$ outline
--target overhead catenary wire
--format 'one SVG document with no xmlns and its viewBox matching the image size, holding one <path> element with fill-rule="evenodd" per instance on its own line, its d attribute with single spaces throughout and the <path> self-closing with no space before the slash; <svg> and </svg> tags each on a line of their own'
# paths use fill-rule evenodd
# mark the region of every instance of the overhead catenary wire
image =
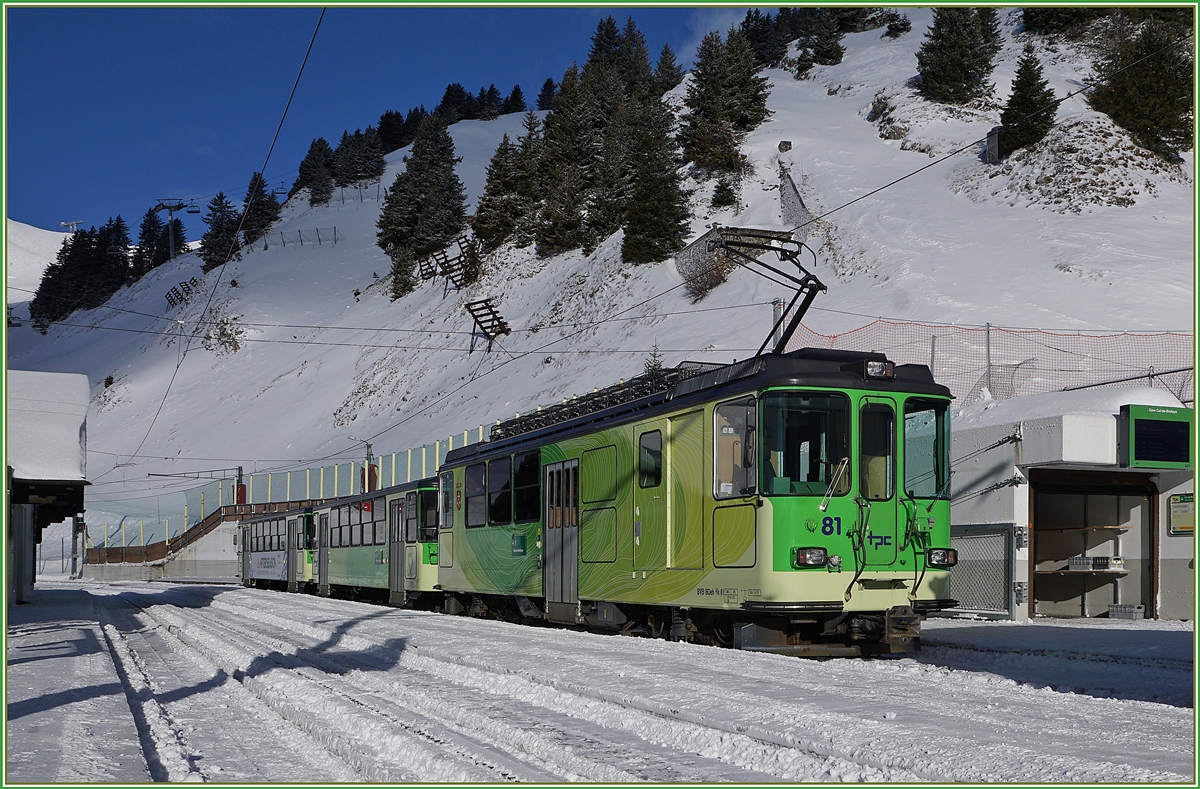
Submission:
<svg viewBox="0 0 1200 789">
<path fill-rule="evenodd" d="M 259 173 L 265 173 L 303 74 L 325 14 L 326 9 L 322 8 L 280 119 Z M 193 335 L 189 335 L 187 342 L 171 376 L 161 401 L 143 437 L 132 454 L 137 454 L 147 440 L 164 408 L 179 372 L 190 348 Z M 235 253 L 237 246 L 237 236 L 241 231 L 247 212 L 243 211 L 229 249 L 215 279 L 202 313 L 202 317 L 208 313 L 225 269 Z M 98 479 L 111 472 L 103 472 Z M 250 200 L 252 204 L 254 198 L 252 194 Z"/>
<path fill-rule="evenodd" d="M 462 385 L 427 404 L 398 422 L 376 433 L 370 440 L 386 433 L 404 424 L 414 417 L 463 390 L 467 386 L 514 361 L 517 361 L 530 355 L 541 352 L 559 343 L 605 323 L 616 320 L 623 314 L 664 296 L 687 284 L 693 279 L 708 273 L 707 270 L 695 276 L 653 295 L 634 305 L 604 319 L 582 324 L 573 324 L 584 327 L 579 331 L 564 335 L 537 348 L 523 352 L 516 356 L 510 354 L 510 358 L 482 373 L 474 375 Z M 986 141 L 986 136 L 952 151 L 925 165 L 864 194 L 852 199 L 797 226 L 797 229 L 804 227 L 876 194 L 937 165 L 958 154 L 976 147 L 981 143 Z M 1132 63 L 1074 91 L 1024 116 L 1019 120 L 1024 120 L 1043 113 L 1069 99 L 1108 81 L 1114 76 L 1164 52 L 1173 47 L 1190 40 L 1188 37 L 1182 37 L 1174 42 Z M 134 454 L 141 449 L 149 435 L 170 391 L 176 376 L 173 374 L 166 393 L 155 417 Z M 202 315 L 206 315 L 220 279 L 219 274 Z M 222 273 L 232 255 L 233 247 L 221 267 Z M 859 314 L 842 311 L 824 309 L 823 311 L 847 314 Z M 182 357 L 175 371 L 176 375 L 182 363 Z M 314 459 L 318 461 L 337 455 L 329 455 L 322 458 Z M 275 342 L 305 342 L 296 340 L 297 341 L 272 341 Z M 1066 119 L 1055 124 L 1055 126 L 1061 125 Z M 188 347 L 190 349 L 191 336 L 189 336 Z M 313 37 L 315 41 L 316 30 L 314 30 Z M 200 326 L 201 322 L 197 320 L 196 325 Z M 317 30 L 320 25 L 320 20 L 318 20 Z M 310 42 L 309 48 L 311 52 L 312 43 Z M 301 65 L 301 74 L 304 69 Z M 289 98 L 289 107 L 292 98 Z M 306 52 L 305 63 L 308 56 Z M 297 79 L 297 85 L 299 80 L 299 73 Z M 183 355 L 186 356 L 186 349 Z M 293 86 L 293 96 L 295 91 Z M 264 172 L 266 166 L 264 162 Z M 282 118 L 280 124 L 282 127 Z"/>
</svg>

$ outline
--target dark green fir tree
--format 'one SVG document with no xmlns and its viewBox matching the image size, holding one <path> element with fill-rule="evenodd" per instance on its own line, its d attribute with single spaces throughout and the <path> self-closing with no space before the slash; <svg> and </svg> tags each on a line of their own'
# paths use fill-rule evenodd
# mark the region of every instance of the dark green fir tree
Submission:
<svg viewBox="0 0 1200 789">
<path fill-rule="evenodd" d="M 1007 156 L 1019 149 L 1037 142 L 1044 138 L 1053 126 L 1057 107 L 1054 103 L 1054 92 L 1043 75 L 1042 67 L 1035 53 L 1032 43 L 1027 43 L 1018 64 L 1009 99 L 1002 110 L 1000 119 L 1003 127 L 999 136 L 1001 156 Z"/>
<path fill-rule="evenodd" d="M 208 228 L 201 238 L 198 253 L 203 262 L 202 268 L 206 272 L 224 264 L 229 259 L 241 259 L 238 229 L 241 217 L 239 213 L 222 191 L 209 201 L 208 212 L 201 217 Z"/>
<path fill-rule="evenodd" d="M 242 236 L 247 245 L 254 243 L 267 233 L 271 225 L 279 219 L 281 207 L 276 197 L 268 189 L 265 181 L 260 173 L 255 172 L 250 179 L 243 202 Z"/>
<path fill-rule="evenodd" d="M 982 39 L 979 20 L 975 9 L 967 7 L 942 7 L 933 9 L 933 23 L 916 55 L 920 79 L 917 90 L 927 99 L 947 104 L 963 104 L 986 95 L 991 86 L 986 82 L 993 65 Z"/>
</svg>

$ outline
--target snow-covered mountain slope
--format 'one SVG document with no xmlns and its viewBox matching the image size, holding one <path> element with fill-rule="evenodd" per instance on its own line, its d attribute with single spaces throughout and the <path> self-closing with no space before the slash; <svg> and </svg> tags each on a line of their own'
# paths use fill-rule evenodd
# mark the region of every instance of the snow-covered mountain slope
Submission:
<svg viewBox="0 0 1200 789">
<path fill-rule="evenodd" d="M 6 250 L 5 266 L 8 305 L 32 300 L 32 291 L 36 291 L 45 268 L 53 261 L 67 233 L 44 230 L 6 218 L 5 239 Z"/>
<path fill-rule="evenodd" d="M 148 489 L 146 474 L 245 464 L 247 471 L 322 465 L 361 456 L 361 439 L 371 439 L 376 453 L 406 449 L 638 374 L 656 345 L 669 365 L 687 358 L 725 362 L 753 354 L 771 327 L 771 299 L 791 294 L 743 269 L 697 304 L 688 297 L 673 262 L 631 268 L 620 263 L 620 233 L 587 256 L 576 252 L 542 260 L 530 249 L 501 248 L 478 284 L 447 296 L 439 278 L 393 304 L 388 297 L 389 260 L 374 243 L 379 204 L 373 187 L 316 209 L 290 202 L 266 249 L 257 248 L 227 268 L 203 274 L 195 255 L 184 255 L 117 293 L 105 308 L 78 313 L 41 336 L 27 327 L 9 330 L 11 368 L 85 372 L 93 382 L 94 408 L 88 421 L 92 501 Z M 879 316 L 933 322 L 1110 330 L 1188 329 L 1193 316 L 1192 153 L 1172 167 L 1133 151 L 1126 135 L 1075 97 L 1058 109 L 1063 125 L 1049 143 L 998 166 L 982 164 L 978 141 L 996 124 L 1023 43 L 1012 38 L 1017 12 L 1005 12 L 1008 41 L 996 71 L 997 103 L 980 109 L 954 109 L 923 102 L 908 85 L 930 11 L 910 8 L 914 32 L 894 42 L 874 31 L 847 36 L 844 63 L 817 69 L 802 82 L 781 70 L 770 71 L 772 117 L 745 141 L 756 172 L 743 184 L 740 207 L 716 213 L 706 210 L 713 183 L 694 183 L 692 239 L 712 224 L 780 226 L 778 165 L 783 161 L 815 214 L 861 199 L 817 222 L 809 237 L 820 258 L 817 273 L 829 287 L 805 322 L 816 331 L 834 334 Z M 485 167 L 502 133 L 520 134 L 520 115 L 489 122 L 469 121 L 450 127 L 472 205 L 482 193 Z M 490 296 L 513 331 L 486 354 L 482 344 L 469 354 L 472 325 L 465 302 Z M 1038 41 L 1055 92 L 1073 91 L 1087 74 L 1090 56 L 1061 43 L 1054 52 Z M 201 284 L 187 304 L 171 309 L 164 294 L 193 277 Z M 193 339 L 183 364 L 180 352 L 211 296 L 212 324 Z M 868 194 L 964 146 L 968 150 L 877 193 Z M 401 151 L 391 154 L 384 187 L 403 166 Z"/>
</svg>

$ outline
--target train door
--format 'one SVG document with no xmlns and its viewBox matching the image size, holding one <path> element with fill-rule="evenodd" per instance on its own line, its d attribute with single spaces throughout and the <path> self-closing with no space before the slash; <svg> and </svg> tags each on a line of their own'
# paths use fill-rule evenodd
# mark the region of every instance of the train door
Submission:
<svg viewBox="0 0 1200 789">
<path fill-rule="evenodd" d="M 896 491 L 897 462 L 896 403 L 891 397 L 871 396 L 862 398 L 859 414 L 859 519 L 861 540 L 862 562 L 865 567 L 889 567 L 896 562 L 899 537 L 899 525 L 903 521 L 902 506 Z"/>
<path fill-rule="evenodd" d="M 300 555 L 299 551 L 301 547 L 301 532 L 299 528 L 299 519 L 291 518 L 286 521 L 286 560 L 286 567 L 287 591 L 292 592 L 297 591 L 299 569 L 297 561 Z"/>
<path fill-rule="evenodd" d="M 251 574 L 251 556 L 250 543 L 251 525 L 244 523 L 240 523 L 241 541 L 241 570 L 242 582 L 244 586 L 248 586 L 252 585 Z"/>
<path fill-rule="evenodd" d="M 404 522 L 403 538 L 404 542 L 404 575 L 406 588 L 416 588 L 416 582 L 418 567 L 420 560 L 420 547 L 418 543 L 418 520 L 419 516 L 418 501 L 418 494 L 415 490 L 405 495 L 403 508 Z"/>
<path fill-rule="evenodd" d="M 389 594 L 389 601 L 394 605 L 400 605 L 405 602 L 404 565 L 404 545 L 402 537 L 402 514 L 403 498 L 398 497 L 389 501 L 387 515 L 388 522 Z"/>
<path fill-rule="evenodd" d="M 665 567 L 667 562 L 668 480 L 668 421 L 664 419 L 640 424 L 635 431 L 637 457 L 633 501 L 633 570 L 642 574 Z"/>
<path fill-rule="evenodd" d="M 546 465 L 543 471 L 544 481 L 545 522 L 543 532 L 543 586 L 546 602 L 547 619 L 574 623 L 578 601 L 578 510 L 579 460 L 570 460 Z"/>
<path fill-rule="evenodd" d="M 330 591 L 328 565 L 329 561 L 329 544 L 330 540 L 329 527 L 329 515 L 328 512 L 319 515 L 319 526 L 317 531 L 318 541 L 318 557 L 317 578 L 319 595 L 328 596 Z"/>
</svg>

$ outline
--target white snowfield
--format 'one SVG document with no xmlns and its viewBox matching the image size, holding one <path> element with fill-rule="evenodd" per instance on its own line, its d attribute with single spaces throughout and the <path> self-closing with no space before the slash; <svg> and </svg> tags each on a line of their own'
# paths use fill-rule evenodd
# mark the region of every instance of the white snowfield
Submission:
<svg viewBox="0 0 1200 789">
<path fill-rule="evenodd" d="M 504 623 L 237 587 L 130 582 L 111 584 L 42 580 L 34 604 L 21 608 L 10 631 L 8 780 L 307 782 L 779 782 L 1189 782 L 1193 781 L 1192 633 L 1190 623 L 1099 621 L 1024 624 L 932 620 L 925 624 L 925 649 L 913 657 L 816 661 L 654 640 Z M 124 728 L 136 732 L 144 763 L 127 754 L 105 754 L 122 732 L 103 723 L 122 697 L 128 698 Z M 64 734 L 90 733 L 55 750 L 44 733 L 51 728 Z M 60 639 L 67 627 L 88 631 L 91 638 Z"/>
</svg>

